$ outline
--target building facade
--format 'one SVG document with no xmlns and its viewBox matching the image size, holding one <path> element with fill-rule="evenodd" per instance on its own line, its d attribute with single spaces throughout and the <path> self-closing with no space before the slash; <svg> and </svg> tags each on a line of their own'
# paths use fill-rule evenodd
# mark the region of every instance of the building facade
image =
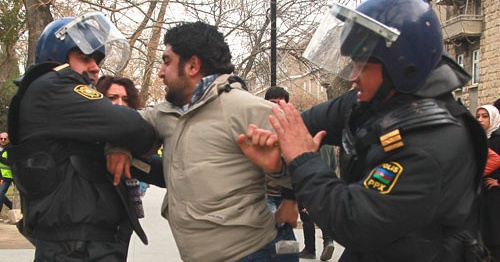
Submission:
<svg viewBox="0 0 500 262">
<path fill-rule="evenodd" d="M 303 111 L 316 104 L 323 102 L 327 100 L 327 90 L 328 82 L 320 80 L 324 78 L 320 75 L 320 70 L 312 70 L 303 63 L 300 63 L 285 54 L 281 54 L 280 57 L 281 64 L 278 71 L 277 83 L 276 85 L 284 88 L 290 93 L 290 101 L 299 111 Z M 262 86 L 252 85 L 256 87 L 250 91 L 258 96 L 264 97 L 269 86 Z M 246 80 L 252 83 L 251 76 Z"/>
<path fill-rule="evenodd" d="M 440 18 L 443 31 L 445 50 L 470 74 L 472 78 L 466 86 L 455 91 L 456 97 L 461 99 L 471 112 L 475 113 L 477 107 L 484 104 L 492 104 L 496 99 L 500 98 L 500 11 L 500 1 L 496 0 L 437 0 L 433 3 L 436 11 Z"/>
</svg>

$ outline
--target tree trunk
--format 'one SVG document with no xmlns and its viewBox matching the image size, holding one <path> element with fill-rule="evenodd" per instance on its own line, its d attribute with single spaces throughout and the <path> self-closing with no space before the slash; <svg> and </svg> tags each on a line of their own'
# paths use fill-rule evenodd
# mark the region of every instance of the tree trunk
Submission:
<svg viewBox="0 0 500 262">
<path fill-rule="evenodd" d="M 5 46 L 6 50 L 2 50 L 1 49 L 0 54 L 4 54 L 0 56 L 0 68 L 3 70 L 0 70 L 0 90 L 3 89 L 3 88 L 7 81 L 12 75 L 13 73 L 17 75 L 18 71 L 16 67 L 18 66 L 18 58 L 15 51 L 15 47 L 13 46 Z M 3 47 L 0 47 L 1 48 L 3 49 Z"/>
<path fill-rule="evenodd" d="M 147 103 L 147 99 L 149 95 L 149 89 L 151 82 L 151 78 L 155 62 L 157 58 L 157 52 L 161 37 L 161 26 L 163 22 L 169 1 L 162 1 L 158 17 L 155 22 L 153 27 L 151 40 L 147 46 L 147 51 L 146 60 L 147 58 L 146 69 L 142 81 L 142 85 L 140 95 L 141 100 L 143 103 Z"/>
<path fill-rule="evenodd" d="M 53 0 L 22 0 L 25 6 L 27 11 L 27 27 L 29 31 L 28 42 L 28 57 L 26 67 L 35 62 L 35 52 L 37 41 L 43 30 L 49 23 L 53 21 L 52 15 L 50 11 L 50 6 Z"/>
</svg>

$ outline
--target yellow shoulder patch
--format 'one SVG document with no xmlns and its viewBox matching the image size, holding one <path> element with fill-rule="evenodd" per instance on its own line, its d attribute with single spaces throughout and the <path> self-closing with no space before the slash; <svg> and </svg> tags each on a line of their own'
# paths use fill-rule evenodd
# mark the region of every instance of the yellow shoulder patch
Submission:
<svg viewBox="0 0 500 262">
<path fill-rule="evenodd" d="M 69 64 L 67 63 L 62 65 L 61 65 L 54 68 L 53 70 L 55 71 L 59 71 L 69 66 Z"/>
<path fill-rule="evenodd" d="M 403 167 L 399 163 L 395 162 L 386 162 L 374 168 L 370 173 L 363 183 L 366 189 L 373 189 L 378 191 L 382 194 L 389 194 L 392 190 L 394 186 L 397 182 L 400 176 L 403 171 Z"/>
<path fill-rule="evenodd" d="M 74 88 L 74 91 L 79 94 L 88 99 L 93 100 L 101 99 L 103 98 L 103 94 L 96 90 L 86 85 L 79 85 Z"/>
<path fill-rule="evenodd" d="M 404 146 L 404 144 L 401 137 L 399 129 L 397 129 L 392 131 L 381 136 L 380 137 L 379 139 L 383 148 L 384 152 L 388 152 L 393 150 Z"/>
</svg>

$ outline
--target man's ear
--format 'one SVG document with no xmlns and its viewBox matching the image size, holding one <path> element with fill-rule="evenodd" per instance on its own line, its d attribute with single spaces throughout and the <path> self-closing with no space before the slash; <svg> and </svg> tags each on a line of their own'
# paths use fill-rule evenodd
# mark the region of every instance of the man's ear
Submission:
<svg viewBox="0 0 500 262">
<path fill-rule="evenodd" d="M 188 68 L 187 68 L 189 76 L 194 76 L 200 73 L 201 65 L 201 61 L 198 56 L 194 55 L 188 60 L 187 64 Z"/>
</svg>

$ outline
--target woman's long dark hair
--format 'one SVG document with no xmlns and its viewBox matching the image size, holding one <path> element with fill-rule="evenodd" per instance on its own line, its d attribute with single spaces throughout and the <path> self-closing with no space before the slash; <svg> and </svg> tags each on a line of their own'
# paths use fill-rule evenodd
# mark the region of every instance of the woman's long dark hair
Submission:
<svg viewBox="0 0 500 262">
<path fill-rule="evenodd" d="M 96 85 L 96 89 L 105 95 L 112 84 L 117 84 L 125 87 L 126 92 L 128 97 L 128 105 L 130 108 L 137 109 L 141 107 L 141 103 L 138 91 L 135 87 L 134 83 L 131 79 L 123 77 L 117 77 L 107 75 L 100 77 Z"/>
</svg>

